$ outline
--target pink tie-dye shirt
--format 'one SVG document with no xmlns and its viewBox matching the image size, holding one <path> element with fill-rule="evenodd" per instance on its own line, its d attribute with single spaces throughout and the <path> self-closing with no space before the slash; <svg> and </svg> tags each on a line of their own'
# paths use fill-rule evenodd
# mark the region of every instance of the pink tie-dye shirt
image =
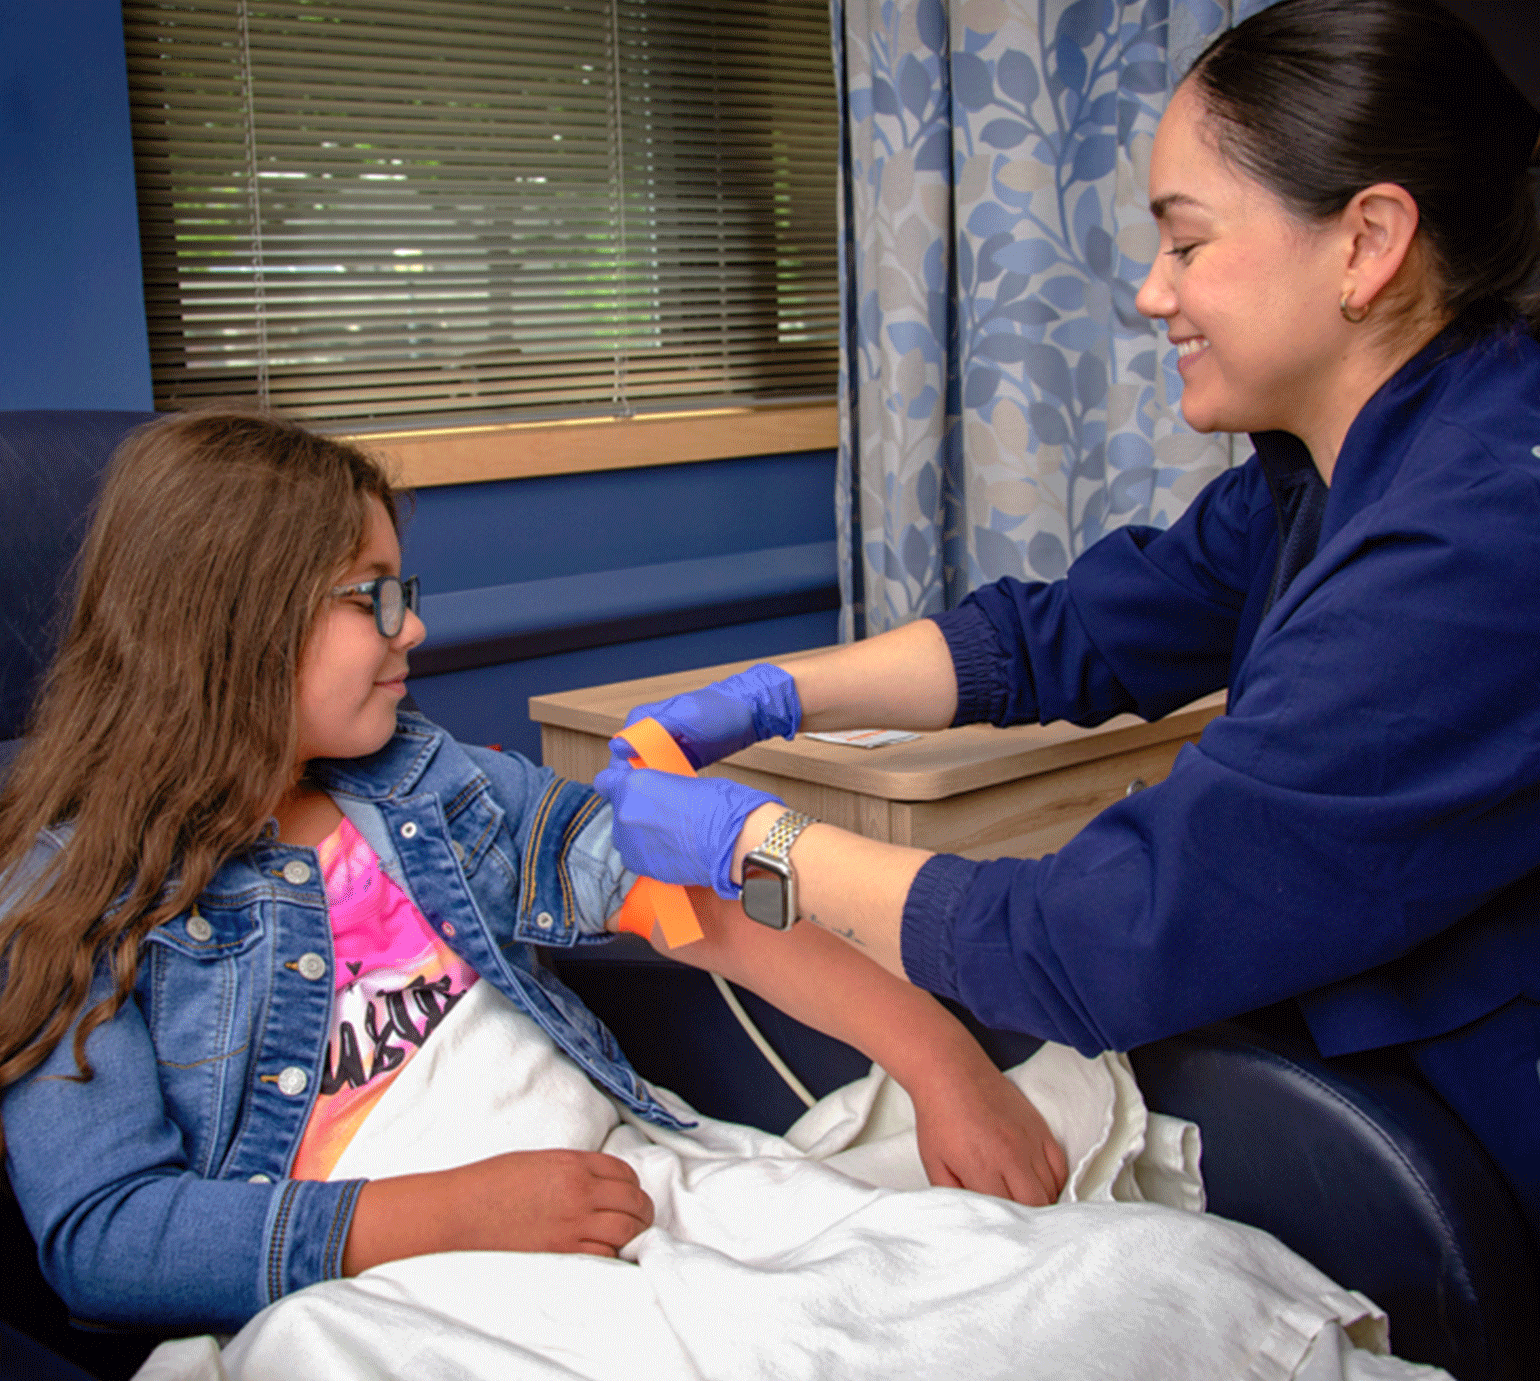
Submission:
<svg viewBox="0 0 1540 1381">
<path fill-rule="evenodd" d="M 346 818 L 318 847 L 331 922 L 336 980 L 328 1055 L 321 1089 L 304 1132 L 291 1173 L 294 1179 L 325 1180 L 361 1123 L 411 1057 L 478 977 L 474 970 L 438 938 L 409 899 L 381 869 L 376 854 Z"/>
</svg>

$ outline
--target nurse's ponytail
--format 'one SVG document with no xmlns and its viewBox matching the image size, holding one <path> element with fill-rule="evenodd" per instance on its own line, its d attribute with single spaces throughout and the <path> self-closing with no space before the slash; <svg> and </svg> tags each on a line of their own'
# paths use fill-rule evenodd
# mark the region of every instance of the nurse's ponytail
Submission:
<svg viewBox="0 0 1540 1381">
<path fill-rule="evenodd" d="M 1418 237 L 1426 247 L 1442 313 L 1474 333 L 1521 318 L 1540 328 L 1540 238 L 1533 162 L 1540 131 L 1540 115 L 1497 65 L 1480 36 L 1436 0 L 1280 0 L 1219 37 L 1198 59 L 1188 76 L 1206 107 L 1221 151 L 1304 220 L 1320 220 L 1339 213 L 1359 190 L 1379 182 L 1397 183 L 1413 197 L 1420 211 Z"/>
</svg>

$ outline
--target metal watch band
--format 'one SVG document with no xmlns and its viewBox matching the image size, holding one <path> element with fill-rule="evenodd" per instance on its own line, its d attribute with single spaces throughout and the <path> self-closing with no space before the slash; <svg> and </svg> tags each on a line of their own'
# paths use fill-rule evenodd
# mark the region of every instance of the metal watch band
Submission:
<svg viewBox="0 0 1540 1381">
<path fill-rule="evenodd" d="M 762 842 L 754 851 L 785 862 L 792 845 L 806 827 L 817 822 L 815 818 L 802 812 L 788 808 L 774 823 Z"/>
</svg>

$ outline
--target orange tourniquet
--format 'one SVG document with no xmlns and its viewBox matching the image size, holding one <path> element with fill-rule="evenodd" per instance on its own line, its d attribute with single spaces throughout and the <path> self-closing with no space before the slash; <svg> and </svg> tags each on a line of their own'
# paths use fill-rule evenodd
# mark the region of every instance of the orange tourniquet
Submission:
<svg viewBox="0 0 1540 1381">
<path fill-rule="evenodd" d="M 639 876 L 616 918 L 616 928 L 650 938 L 654 921 L 661 927 L 666 944 L 672 949 L 705 937 L 684 887 Z M 655 719 L 647 718 L 620 731 L 617 736 L 626 740 L 637 753 L 630 760 L 632 765 L 693 777 L 696 772 L 670 735 Z"/>
</svg>

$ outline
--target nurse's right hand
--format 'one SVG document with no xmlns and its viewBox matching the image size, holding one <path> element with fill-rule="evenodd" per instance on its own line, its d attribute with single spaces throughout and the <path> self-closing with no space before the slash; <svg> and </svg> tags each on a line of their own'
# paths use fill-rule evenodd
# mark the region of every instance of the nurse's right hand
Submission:
<svg viewBox="0 0 1540 1381">
<path fill-rule="evenodd" d="M 632 708 L 625 722 L 627 726 L 649 717 L 656 719 L 676 741 L 697 770 L 760 740 L 776 735 L 793 738 L 801 721 L 801 707 L 793 678 L 779 667 L 763 663 L 697 690 Z M 611 740 L 611 751 L 621 755 L 629 752 L 621 739 Z"/>
</svg>

